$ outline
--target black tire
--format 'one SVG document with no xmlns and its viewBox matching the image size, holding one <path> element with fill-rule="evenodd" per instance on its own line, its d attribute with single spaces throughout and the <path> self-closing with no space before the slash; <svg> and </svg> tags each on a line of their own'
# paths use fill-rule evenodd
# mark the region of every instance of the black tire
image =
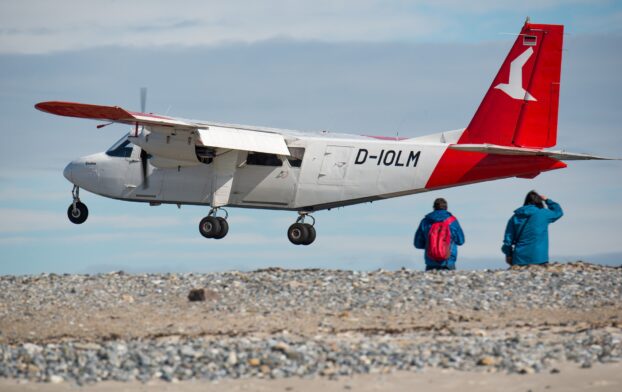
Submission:
<svg viewBox="0 0 622 392">
<path fill-rule="evenodd" d="M 296 245 L 300 245 L 304 243 L 310 234 L 306 225 L 301 223 L 293 223 L 289 228 L 287 233 L 289 241 Z"/>
<path fill-rule="evenodd" d="M 220 230 L 218 234 L 213 237 L 213 238 L 217 239 L 221 239 L 225 237 L 229 231 L 229 227 L 228 223 L 225 218 L 220 217 L 216 217 L 220 225 Z"/>
<path fill-rule="evenodd" d="M 308 224 L 303 224 L 307 227 L 308 233 L 308 234 L 305 240 L 302 244 L 303 245 L 309 245 L 313 243 L 316 238 L 316 231 L 312 225 Z"/>
<path fill-rule="evenodd" d="M 216 217 L 209 216 L 204 218 L 200 221 L 199 230 L 202 236 L 206 238 L 213 238 L 221 231 L 220 223 Z"/>
<path fill-rule="evenodd" d="M 75 210 L 72 203 L 67 210 L 67 214 L 70 221 L 75 224 L 82 224 L 87 220 L 88 216 L 88 209 L 85 204 L 80 202 L 75 203 Z"/>
</svg>

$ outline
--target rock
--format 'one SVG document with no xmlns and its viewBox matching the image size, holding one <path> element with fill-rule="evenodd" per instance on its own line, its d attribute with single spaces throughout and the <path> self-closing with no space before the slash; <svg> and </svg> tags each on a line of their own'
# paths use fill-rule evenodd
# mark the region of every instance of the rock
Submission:
<svg viewBox="0 0 622 392">
<path fill-rule="evenodd" d="M 132 303 L 134 302 L 134 298 L 130 295 L 127 294 L 123 294 L 122 297 L 122 301 L 128 303 Z"/>
<path fill-rule="evenodd" d="M 199 301 L 205 301 L 206 299 L 206 290 L 204 289 L 193 289 L 189 292 L 188 296 L 188 300 L 192 302 Z"/>
<path fill-rule="evenodd" d="M 517 372 L 520 374 L 531 374 L 535 373 L 535 370 L 530 366 L 521 366 L 517 368 Z"/>
<path fill-rule="evenodd" d="M 96 343 L 74 343 L 74 345 L 73 345 L 75 349 L 84 350 L 93 350 L 97 351 L 97 350 L 101 349 L 101 345 L 100 345 Z"/>
<path fill-rule="evenodd" d="M 49 377 L 49 382 L 54 384 L 58 384 L 64 382 L 64 378 L 58 375 L 54 375 L 54 374 Z"/>
<path fill-rule="evenodd" d="M 492 366 L 496 365 L 497 362 L 495 358 L 490 356 L 485 356 L 481 358 L 480 358 L 477 363 L 480 366 Z"/>
<path fill-rule="evenodd" d="M 290 350 L 290 346 L 283 342 L 279 342 L 272 346 L 272 348 L 273 350 L 278 351 L 285 353 L 289 352 Z"/>
<path fill-rule="evenodd" d="M 193 348 L 192 346 L 188 345 L 183 345 L 180 351 L 180 354 L 187 357 L 197 358 L 197 357 L 201 356 L 201 353 Z"/>
<path fill-rule="evenodd" d="M 202 289 L 193 289 L 189 291 L 188 297 L 189 301 L 203 301 L 210 300 L 215 301 L 220 299 L 219 293 L 213 290 L 201 288 Z"/>
<path fill-rule="evenodd" d="M 230 366 L 234 366 L 238 363 L 238 359 L 236 354 L 235 351 L 231 351 L 228 356 L 227 361 L 227 362 Z"/>
<path fill-rule="evenodd" d="M 31 357 L 37 354 L 41 353 L 42 349 L 43 348 L 35 344 L 29 343 L 25 343 L 22 347 L 28 354 Z"/>
<path fill-rule="evenodd" d="M 248 362 L 249 366 L 256 367 L 260 365 L 261 363 L 260 359 L 256 358 L 252 358 L 248 360 Z"/>
</svg>

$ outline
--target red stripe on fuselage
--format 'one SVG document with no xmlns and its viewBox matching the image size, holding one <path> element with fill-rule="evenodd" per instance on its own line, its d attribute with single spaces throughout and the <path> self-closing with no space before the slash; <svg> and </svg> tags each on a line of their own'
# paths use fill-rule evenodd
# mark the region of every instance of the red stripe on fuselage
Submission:
<svg viewBox="0 0 622 392">
<path fill-rule="evenodd" d="M 510 177 L 532 175 L 546 171 L 565 168 L 567 164 L 551 158 L 540 156 L 520 156 L 500 155 L 452 150 L 448 149 L 444 153 L 429 179 L 426 185 L 426 189 L 440 188 L 471 183 Z"/>
</svg>

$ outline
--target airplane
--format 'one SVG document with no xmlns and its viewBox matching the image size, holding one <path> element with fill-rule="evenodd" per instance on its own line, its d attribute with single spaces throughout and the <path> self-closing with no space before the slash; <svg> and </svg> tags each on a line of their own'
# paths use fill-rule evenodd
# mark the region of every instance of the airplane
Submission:
<svg viewBox="0 0 622 392">
<path fill-rule="evenodd" d="M 325 132 L 307 133 L 298 131 L 190 120 L 149 113 L 142 112 L 132 112 L 119 107 L 55 101 L 42 102 L 35 105 L 36 109 L 56 115 L 107 121 L 98 128 L 114 123 L 130 124 L 131 130 L 106 151 L 76 159 L 64 168 L 64 176 L 74 185 L 72 193 L 73 200 L 67 212 L 70 221 L 78 225 L 86 221 L 89 211 L 78 195 L 81 188 L 108 198 L 152 204 L 205 205 L 210 207 L 209 214 L 200 221 L 199 230 L 204 237 L 218 239 L 225 237 L 229 231 L 227 207 L 235 207 L 298 211 L 297 219 L 287 230 L 288 239 L 295 245 L 309 245 L 316 239 L 315 220 L 311 214 L 316 211 L 481 182 L 514 177 L 531 179 L 546 171 L 566 168 L 565 160 L 610 159 L 591 155 L 547 149 L 556 145 L 564 25 L 534 24 L 527 19 L 467 128 L 411 138 L 354 135 Z"/>
</svg>

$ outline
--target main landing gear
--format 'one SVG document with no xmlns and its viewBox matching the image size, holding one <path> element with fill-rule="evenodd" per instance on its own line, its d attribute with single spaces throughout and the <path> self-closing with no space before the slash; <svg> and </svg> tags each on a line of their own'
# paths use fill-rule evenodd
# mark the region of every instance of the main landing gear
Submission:
<svg viewBox="0 0 622 392">
<path fill-rule="evenodd" d="M 72 223 L 77 224 L 82 224 L 87 220 L 88 216 L 88 209 L 85 204 L 82 203 L 79 198 L 79 186 L 74 185 L 72 192 L 73 202 L 69 207 L 67 213 L 69 219 Z"/>
<path fill-rule="evenodd" d="M 208 214 L 208 216 L 204 218 L 200 221 L 199 228 L 200 233 L 206 238 L 222 239 L 228 234 L 229 226 L 227 222 L 228 214 L 226 210 L 221 208 L 212 208 Z M 224 211 L 226 217 L 219 217 L 215 216 L 218 210 Z"/>
<path fill-rule="evenodd" d="M 300 216 L 297 218 L 296 223 L 292 224 L 289 228 L 287 233 L 289 241 L 296 245 L 309 245 L 314 242 L 316 236 L 316 232 L 314 227 L 315 223 L 315 220 L 312 216 L 305 212 L 299 212 Z M 306 217 L 312 218 L 313 224 L 304 223 Z"/>
</svg>

